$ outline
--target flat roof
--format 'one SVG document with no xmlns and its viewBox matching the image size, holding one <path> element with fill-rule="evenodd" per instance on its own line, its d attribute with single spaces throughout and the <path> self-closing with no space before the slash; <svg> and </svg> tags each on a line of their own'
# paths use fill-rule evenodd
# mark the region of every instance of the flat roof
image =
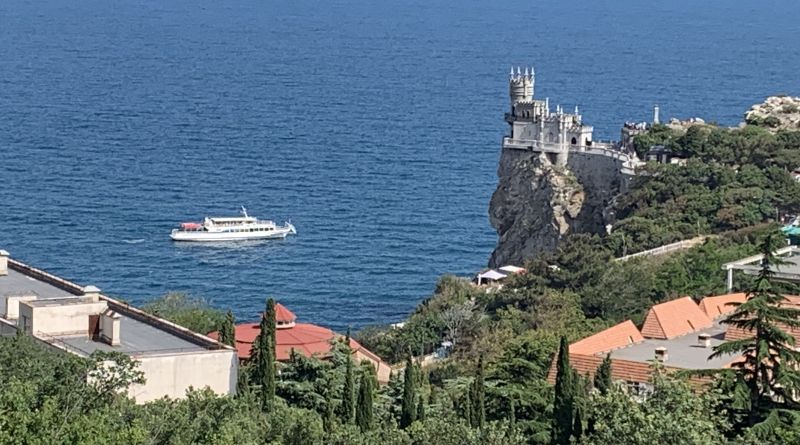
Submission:
<svg viewBox="0 0 800 445">
<path fill-rule="evenodd" d="M 86 354 L 90 354 L 96 351 L 104 351 L 109 352 L 114 351 L 132 355 L 147 355 L 163 353 L 192 352 L 205 351 L 207 348 L 199 344 L 161 330 L 157 327 L 142 322 L 120 313 L 120 344 L 115 347 L 103 342 L 91 340 L 88 336 L 63 336 L 51 337 L 50 340 L 56 339 L 55 343 L 60 343 L 68 348 L 75 349 Z"/>
<path fill-rule="evenodd" d="M 685 369 L 717 369 L 725 367 L 737 358 L 733 355 L 727 355 L 709 360 L 708 358 L 713 352 L 713 348 L 724 342 L 726 327 L 719 322 L 715 321 L 711 327 L 667 340 L 655 339 L 649 339 L 615 350 L 611 351 L 611 358 L 616 359 L 628 360 L 636 362 L 648 362 L 655 359 L 655 349 L 661 347 L 666 348 L 668 357 L 664 364 L 665 366 Z M 698 337 L 701 333 L 710 335 L 710 347 L 706 348 L 698 345 Z"/>
<path fill-rule="evenodd" d="M 213 340 L 178 326 L 102 295 L 99 301 L 108 303 L 109 308 L 120 314 L 120 345 L 112 346 L 100 341 L 94 341 L 87 336 L 51 336 L 35 333 L 38 338 L 66 348 L 77 353 L 90 354 L 95 351 L 116 351 L 132 355 L 142 355 L 172 352 L 194 352 L 226 348 Z M 10 296 L 35 295 L 38 299 L 27 303 L 36 306 L 66 305 L 86 303 L 80 286 L 16 261 L 9 261 L 8 274 L 0 276 L 0 298 Z"/>
<path fill-rule="evenodd" d="M 49 299 L 75 297 L 76 295 L 63 289 L 24 274 L 15 270 L 9 265 L 7 275 L 0 276 L 0 296 L 12 296 L 35 295 L 40 299 Z"/>
</svg>

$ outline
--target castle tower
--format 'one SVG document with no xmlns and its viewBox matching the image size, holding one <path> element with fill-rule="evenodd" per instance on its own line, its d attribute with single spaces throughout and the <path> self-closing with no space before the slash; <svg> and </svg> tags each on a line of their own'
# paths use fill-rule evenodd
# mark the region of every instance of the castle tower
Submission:
<svg viewBox="0 0 800 445">
<path fill-rule="evenodd" d="M 529 70 L 526 66 L 524 73 L 518 66 L 515 73 L 513 66 L 512 67 L 509 80 L 509 88 L 510 100 L 512 108 L 517 102 L 529 102 L 533 100 L 534 86 L 534 74 L 533 69 Z"/>
</svg>

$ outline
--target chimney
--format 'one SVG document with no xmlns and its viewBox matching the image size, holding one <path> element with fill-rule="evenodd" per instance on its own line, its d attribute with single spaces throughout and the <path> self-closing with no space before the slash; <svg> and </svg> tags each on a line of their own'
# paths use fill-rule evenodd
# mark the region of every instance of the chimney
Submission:
<svg viewBox="0 0 800 445">
<path fill-rule="evenodd" d="M 100 293 L 100 289 L 95 286 L 91 285 L 89 285 L 83 288 L 84 293 L 83 297 L 90 298 L 95 302 L 99 301 Z"/>
<path fill-rule="evenodd" d="M 0 249 L 0 276 L 3 276 L 8 275 L 8 260 L 9 254 L 7 251 Z"/>
<path fill-rule="evenodd" d="M 100 315 L 100 336 L 102 340 L 112 346 L 118 346 L 121 340 L 120 325 L 121 316 L 115 311 L 108 309 Z"/>
<path fill-rule="evenodd" d="M 661 362 L 664 362 L 668 360 L 668 352 L 666 347 L 657 347 L 655 350 L 655 359 Z"/>
<path fill-rule="evenodd" d="M 710 335 L 706 333 L 703 333 L 698 335 L 698 345 L 703 348 L 710 348 L 711 346 Z"/>
</svg>

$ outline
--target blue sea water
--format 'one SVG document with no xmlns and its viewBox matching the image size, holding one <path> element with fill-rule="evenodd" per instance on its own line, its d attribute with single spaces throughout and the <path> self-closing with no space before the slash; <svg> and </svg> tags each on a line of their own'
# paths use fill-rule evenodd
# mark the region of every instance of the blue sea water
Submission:
<svg viewBox="0 0 800 445">
<path fill-rule="evenodd" d="M 633 0 L 568 1 L 384 0 L 279 1 L 269 0 L 80 0 L 1 0 L 0 17 L 0 246 L 21 260 L 137 304 L 171 290 L 205 297 L 216 306 L 233 309 L 239 319 L 255 319 L 267 296 L 275 296 L 306 320 L 340 328 L 399 320 L 432 291 L 438 275 L 469 274 L 484 266 L 497 238 L 487 218 L 507 105 L 507 73 L 510 65 L 536 65 L 536 95 L 571 108 L 579 104 L 585 121 L 595 125 L 595 139 L 615 138 L 622 121 L 650 119 L 653 104 L 660 104 L 663 116 L 699 116 L 734 126 L 748 107 L 774 93 L 800 94 L 800 6 L 793 0 L 757 2 L 731 0 L 648 2 Z M 168 232 L 175 223 L 208 215 L 235 214 L 241 204 L 259 217 L 293 220 L 299 234 L 284 241 L 226 246 L 177 245 L 169 241 Z"/>
</svg>

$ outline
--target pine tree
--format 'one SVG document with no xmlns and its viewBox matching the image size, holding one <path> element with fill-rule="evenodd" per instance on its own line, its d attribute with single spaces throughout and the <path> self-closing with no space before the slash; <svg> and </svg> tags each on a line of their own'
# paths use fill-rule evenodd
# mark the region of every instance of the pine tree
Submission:
<svg viewBox="0 0 800 445">
<path fill-rule="evenodd" d="M 732 365 L 748 387 L 750 400 L 748 418 L 748 423 L 752 425 L 760 421 L 764 414 L 765 402 L 785 406 L 793 403 L 793 392 L 800 390 L 800 371 L 796 366 L 800 361 L 800 351 L 795 350 L 795 338 L 785 330 L 800 328 L 800 310 L 785 304 L 786 300 L 772 284 L 774 274 L 771 268 L 782 263 L 773 253 L 777 243 L 770 234 L 761 245 L 762 261 L 761 268 L 753 286 L 747 293 L 745 302 L 738 305 L 732 313 L 723 319 L 722 323 L 747 332 L 750 336 L 737 340 L 727 341 L 715 347 L 711 358 L 728 355 L 744 356 L 744 360 L 734 362 Z"/>
<path fill-rule="evenodd" d="M 266 411 L 270 411 L 275 397 L 276 379 L 276 372 L 275 355 L 276 351 L 275 342 L 275 331 L 276 327 L 275 314 L 275 303 L 273 299 L 268 299 L 265 311 L 261 318 L 260 331 L 253 344 L 253 353 L 251 359 L 255 358 L 254 365 L 254 381 L 262 387 L 260 391 L 262 408 Z"/>
<path fill-rule="evenodd" d="M 509 423 L 513 428 L 516 424 L 516 405 L 515 400 L 513 397 L 509 399 Z"/>
<path fill-rule="evenodd" d="M 607 354 L 598 368 L 594 377 L 594 386 L 602 395 L 606 395 L 612 384 L 611 367 L 611 361 L 610 354 Z"/>
<path fill-rule="evenodd" d="M 366 369 L 361 375 L 356 412 L 356 423 L 362 432 L 368 431 L 372 428 L 373 420 L 373 377 Z"/>
<path fill-rule="evenodd" d="M 219 341 L 224 344 L 235 347 L 235 320 L 232 313 L 229 309 L 225 318 L 221 324 L 219 331 Z"/>
<path fill-rule="evenodd" d="M 551 443 L 555 445 L 568 445 L 573 431 L 574 423 L 575 401 L 575 372 L 570 366 L 568 350 L 569 346 L 565 337 L 561 337 L 557 361 L 557 372 L 555 388 L 555 393 L 553 417 L 553 425 L 551 433 Z"/>
<path fill-rule="evenodd" d="M 477 428 L 484 429 L 486 417 L 485 410 L 485 393 L 484 374 L 483 359 L 482 355 L 479 359 L 476 375 L 472 387 L 472 404 L 473 402 L 472 413 L 473 419 L 472 426 Z"/>
<path fill-rule="evenodd" d="M 400 428 L 406 428 L 412 424 L 415 420 L 416 414 L 416 395 L 414 366 L 411 355 L 408 356 L 404 373 L 404 380 L 403 395 L 400 422 Z"/>
<path fill-rule="evenodd" d="M 345 350 L 347 354 L 346 359 L 345 378 L 342 395 L 341 415 L 340 417 L 343 423 L 348 424 L 352 423 L 354 421 L 355 411 L 355 386 L 352 353 L 350 349 L 350 330 L 348 327 L 347 335 L 345 339 Z"/>
</svg>

